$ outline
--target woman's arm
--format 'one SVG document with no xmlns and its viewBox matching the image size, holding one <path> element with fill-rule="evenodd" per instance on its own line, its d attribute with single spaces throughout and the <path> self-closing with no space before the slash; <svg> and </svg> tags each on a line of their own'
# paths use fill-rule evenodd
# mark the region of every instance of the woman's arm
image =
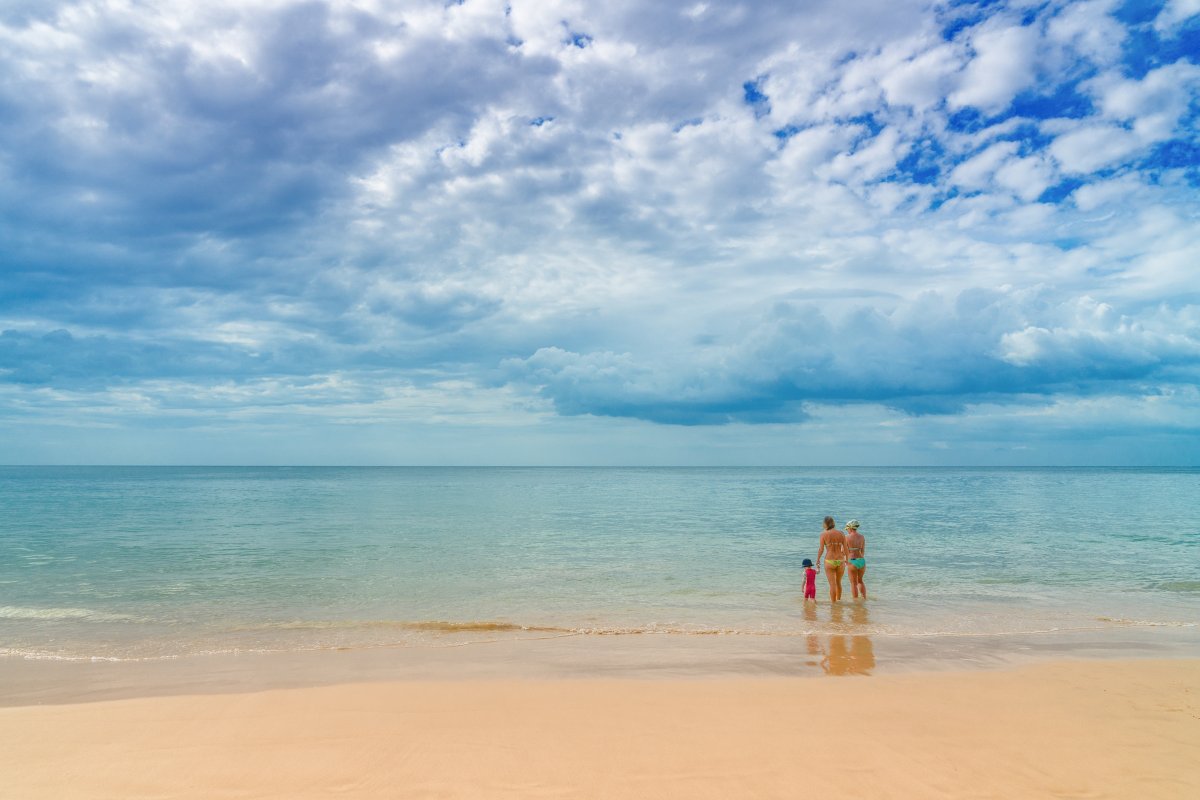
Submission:
<svg viewBox="0 0 1200 800">
<path fill-rule="evenodd" d="M 819 568 L 821 561 L 823 552 L 824 553 L 826 544 L 824 534 L 821 535 L 820 541 L 819 548 L 816 559 L 816 563 Z"/>
</svg>

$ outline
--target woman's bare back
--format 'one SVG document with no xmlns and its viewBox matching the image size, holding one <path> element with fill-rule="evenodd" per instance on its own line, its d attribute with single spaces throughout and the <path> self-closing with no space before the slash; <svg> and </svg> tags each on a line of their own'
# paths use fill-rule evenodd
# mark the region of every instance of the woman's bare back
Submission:
<svg viewBox="0 0 1200 800">
<path fill-rule="evenodd" d="M 826 559 L 842 560 L 846 559 L 846 534 L 842 531 L 835 528 L 824 531 L 820 538 L 820 544 L 824 546 Z"/>
</svg>

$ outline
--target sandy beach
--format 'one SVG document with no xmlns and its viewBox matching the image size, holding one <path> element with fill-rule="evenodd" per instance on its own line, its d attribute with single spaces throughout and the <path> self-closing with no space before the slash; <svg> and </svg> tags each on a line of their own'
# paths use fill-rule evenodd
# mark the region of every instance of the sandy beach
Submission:
<svg viewBox="0 0 1200 800">
<path fill-rule="evenodd" d="M 1200 660 L 1059 661 L 999 670 L 832 678 L 767 678 L 400 681 L 205 695 L 166 696 L 0 709 L 0 762 L 5 796 L 17 798 L 214 798 L 323 797 L 500 798 L 744 798 L 822 796 L 998 798 L 1061 797 L 1178 798 L 1200 796 Z"/>
</svg>

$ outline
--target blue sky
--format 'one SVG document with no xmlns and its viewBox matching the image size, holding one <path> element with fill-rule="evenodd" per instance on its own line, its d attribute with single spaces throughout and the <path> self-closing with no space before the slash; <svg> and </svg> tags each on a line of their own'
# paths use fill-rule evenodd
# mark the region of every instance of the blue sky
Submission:
<svg viewBox="0 0 1200 800">
<path fill-rule="evenodd" d="M 1200 2 L 912 2 L 901 0 L 707 3 L 480 0 L 421 2 L 19 0 L 0 7 L 0 463 L 592 464 L 1200 464 Z"/>
</svg>

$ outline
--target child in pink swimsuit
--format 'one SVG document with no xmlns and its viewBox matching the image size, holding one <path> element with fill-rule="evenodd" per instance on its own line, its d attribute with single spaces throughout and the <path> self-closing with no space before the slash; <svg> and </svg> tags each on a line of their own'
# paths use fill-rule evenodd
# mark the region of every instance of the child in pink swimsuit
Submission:
<svg viewBox="0 0 1200 800">
<path fill-rule="evenodd" d="M 816 600 L 816 590 L 815 583 L 817 572 L 811 560 L 806 558 L 802 563 L 804 570 L 804 600 Z"/>
</svg>

